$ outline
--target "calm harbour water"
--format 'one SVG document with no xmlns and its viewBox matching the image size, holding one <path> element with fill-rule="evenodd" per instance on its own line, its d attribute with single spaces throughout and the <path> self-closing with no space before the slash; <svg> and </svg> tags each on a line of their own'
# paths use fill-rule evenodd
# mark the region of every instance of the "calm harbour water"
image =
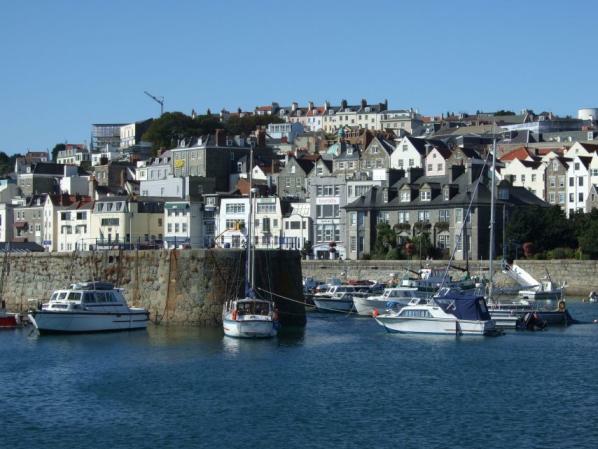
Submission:
<svg viewBox="0 0 598 449">
<path fill-rule="evenodd" d="M 598 442 L 598 324 L 584 324 L 534 333 L 512 332 L 497 338 L 416 337 L 388 334 L 371 319 L 311 313 L 306 328 L 271 340 L 251 341 L 223 338 L 221 331 L 152 326 L 146 331 L 116 334 L 37 337 L 29 329 L 0 332 L 0 448 L 261 448 L 509 448 L 595 448 Z M 588 322 L 598 318 L 598 304 L 569 303 L 572 316 Z"/>
</svg>

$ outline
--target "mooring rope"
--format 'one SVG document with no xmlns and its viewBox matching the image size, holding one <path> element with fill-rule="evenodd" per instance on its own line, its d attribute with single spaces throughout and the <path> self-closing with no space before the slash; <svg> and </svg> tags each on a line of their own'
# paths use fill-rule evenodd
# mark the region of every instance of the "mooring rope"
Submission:
<svg viewBox="0 0 598 449">
<path fill-rule="evenodd" d="M 257 290 L 261 290 L 263 292 L 280 298 L 285 300 L 303 305 L 307 308 L 314 309 L 318 309 L 332 311 L 337 313 L 342 312 L 337 309 L 328 308 L 324 307 L 316 307 L 315 305 L 311 305 L 301 301 L 272 292 L 265 290 L 261 288 L 257 288 Z M 356 314 L 358 312 L 351 310 L 345 315 L 347 316 L 352 314 Z"/>
</svg>

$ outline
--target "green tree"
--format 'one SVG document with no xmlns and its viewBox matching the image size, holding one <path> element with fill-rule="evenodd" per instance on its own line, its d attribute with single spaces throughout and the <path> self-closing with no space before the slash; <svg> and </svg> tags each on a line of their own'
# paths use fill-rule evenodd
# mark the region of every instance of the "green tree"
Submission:
<svg viewBox="0 0 598 449">
<path fill-rule="evenodd" d="M 173 148 L 177 146 L 180 140 L 187 139 L 196 138 L 202 135 L 213 133 L 217 128 L 222 127 L 218 117 L 210 116 L 198 116 L 193 118 L 180 112 L 166 112 L 159 118 L 153 121 L 143 136 L 143 140 L 152 142 L 154 150 Z"/>
<path fill-rule="evenodd" d="M 55 145 L 51 152 L 52 161 L 55 162 L 56 162 L 58 153 L 61 151 L 63 151 L 66 149 L 66 145 L 62 143 L 60 143 Z"/>
<path fill-rule="evenodd" d="M 593 218 L 589 221 L 587 226 L 581 232 L 578 238 L 579 240 L 579 247 L 582 254 L 590 256 L 593 260 L 598 258 L 598 219 Z"/>
<path fill-rule="evenodd" d="M 388 224 L 384 223 L 379 223 L 376 228 L 376 239 L 374 245 L 374 249 L 372 254 L 372 258 L 379 259 L 385 258 L 389 250 L 396 247 L 396 233 Z"/>
<path fill-rule="evenodd" d="M 577 247 L 577 242 L 575 235 L 575 219 L 579 223 L 584 223 L 585 217 L 576 217 L 572 220 L 567 220 L 563 211 L 559 206 L 546 207 L 532 206 L 516 208 L 509 218 L 506 231 L 507 240 L 515 241 L 520 244 L 528 242 L 533 243 L 536 253 L 561 247 Z"/>
<path fill-rule="evenodd" d="M 411 238 L 411 242 L 415 245 L 414 257 L 418 258 L 423 259 L 427 257 L 434 257 L 436 252 L 435 248 L 431 241 L 429 232 L 423 232 Z"/>
<path fill-rule="evenodd" d="M 21 156 L 20 154 L 8 155 L 4 152 L 0 152 L 0 176 L 5 176 L 13 172 L 14 170 L 16 159 Z"/>
<path fill-rule="evenodd" d="M 498 110 L 500 111 L 496 111 L 494 115 L 497 116 L 511 116 L 516 115 L 513 111 L 507 110 Z"/>
</svg>

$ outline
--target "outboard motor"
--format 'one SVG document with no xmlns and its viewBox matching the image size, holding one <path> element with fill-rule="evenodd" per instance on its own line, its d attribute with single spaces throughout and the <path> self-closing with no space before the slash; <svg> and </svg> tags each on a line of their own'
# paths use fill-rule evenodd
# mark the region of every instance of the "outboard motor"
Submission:
<svg viewBox="0 0 598 449">
<path fill-rule="evenodd" d="M 537 313 L 538 312 L 527 312 L 524 316 L 521 322 L 520 328 L 531 331 L 542 330 L 547 327 L 547 322 L 541 319 Z"/>
</svg>

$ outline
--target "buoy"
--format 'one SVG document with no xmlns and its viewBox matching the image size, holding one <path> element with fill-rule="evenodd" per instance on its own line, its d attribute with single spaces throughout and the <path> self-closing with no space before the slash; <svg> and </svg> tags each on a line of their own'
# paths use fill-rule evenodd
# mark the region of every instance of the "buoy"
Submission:
<svg viewBox="0 0 598 449">
<path fill-rule="evenodd" d="M 379 313 L 377 308 L 374 308 L 372 313 L 373 317 L 377 317 L 379 314 Z"/>
</svg>

